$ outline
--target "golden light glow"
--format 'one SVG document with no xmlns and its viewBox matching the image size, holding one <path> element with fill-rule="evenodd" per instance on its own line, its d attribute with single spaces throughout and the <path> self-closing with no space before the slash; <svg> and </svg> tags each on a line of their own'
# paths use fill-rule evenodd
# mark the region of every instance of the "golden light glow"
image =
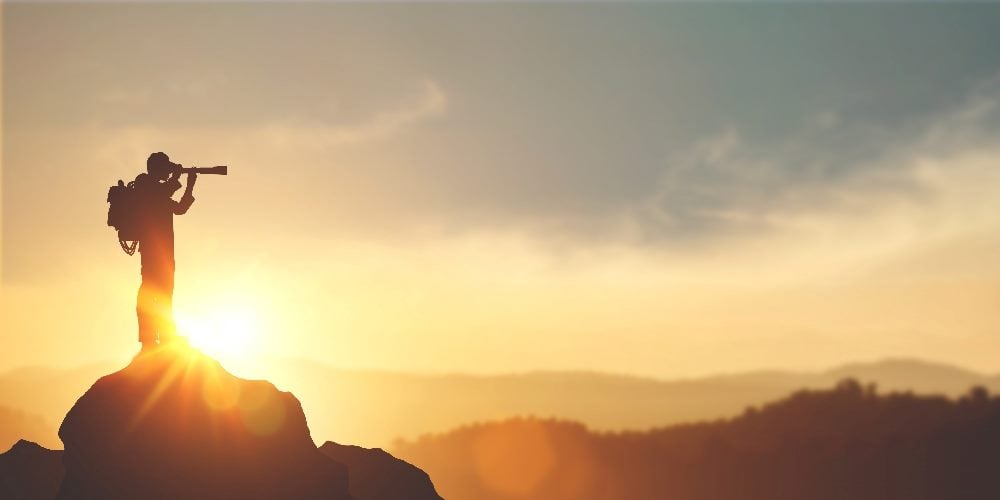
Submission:
<svg viewBox="0 0 1000 500">
<path fill-rule="evenodd" d="M 248 362 L 258 350 L 260 337 L 259 315 L 253 308 L 242 304 L 229 304 L 199 312 L 174 311 L 179 335 L 184 336 L 192 346 L 211 356 L 224 362 L 240 364 Z"/>
<path fill-rule="evenodd" d="M 546 480 L 556 464 L 556 453 L 551 439 L 546 428 L 540 422 L 529 420 L 518 420 L 506 424 L 506 426 L 488 430 L 475 442 L 473 451 L 479 476 L 491 490 L 519 496 L 531 493 Z"/>
</svg>

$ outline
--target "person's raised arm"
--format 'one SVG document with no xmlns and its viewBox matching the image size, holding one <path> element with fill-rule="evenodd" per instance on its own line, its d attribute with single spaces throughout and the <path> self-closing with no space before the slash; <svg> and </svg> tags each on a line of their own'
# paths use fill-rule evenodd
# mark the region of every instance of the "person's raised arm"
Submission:
<svg viewBox="0 0 1000 500">
<path fill-rule="evenodd" d="M 157 188 L 162 190 L 161 194 L 170 197 L 182 186 L 179 180 L 180 170 L 176 168 L 171 175 L 168 180 L 162 183 L 158 183 Z"/>
<path fill-rule="evenodd" d="M 193 172 L 188 172 L 185 190 L 179 202 L 174 202 L 173 211 L 176 215 L 181 215 L 187 212 L 187 211 L 194 202 L 193 189 L 197 178 L 197 174 Z"/>
</svg>

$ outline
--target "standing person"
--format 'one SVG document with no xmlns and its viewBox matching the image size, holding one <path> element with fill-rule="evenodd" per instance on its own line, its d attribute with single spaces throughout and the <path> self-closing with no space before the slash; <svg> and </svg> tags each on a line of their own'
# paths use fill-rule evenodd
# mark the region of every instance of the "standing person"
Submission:
<svg viewBox="0 0 1000 500">
<path fill-rule="evenodd" d="M 175 268 L 174 249 L 173 216 L 185 214 L 195 200 L 192 193 L 198 175 L 193 172 L 188 173 L 185 191 L 178 202 L 171 197 L 180 187 L 181 165 L 173 163 L 164 152 L 151 153 L 147 161 L 147 173 L 136 177 L 135 187 L 140 201 L 139 214 L 140 225 L 138 249 L 141 256 L 141 275 L 142 279 L 137 298 L 137 309 L 139 336 L 143 352 L 156 347 L 158 339 L 161 345 L 174 340 L 176 336 L 172 307 Z"/>
</svg>

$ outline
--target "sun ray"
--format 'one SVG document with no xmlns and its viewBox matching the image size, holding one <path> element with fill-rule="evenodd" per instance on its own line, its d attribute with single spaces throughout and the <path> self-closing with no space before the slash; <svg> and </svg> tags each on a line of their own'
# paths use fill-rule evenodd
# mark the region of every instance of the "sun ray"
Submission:
<svg viewBox="0 0 1000 500">
<path fill-rule="evenodd" d="M 175 379 L 183 373 L 190 371 L 195 360 L 195 356 L 188 356 L 183 364 L 179 363 L 172 364 L 169 369 L 159 380 L 154 390 L 147 395 L 142 405 L 137 411 L 133 418 L 128 430 L 131 431 L 144 417 L 160 398 L 164 392 L 174 383 Z M 187 349 L 186 346 L 170 346 L 165 349 Z"/>
<path fill-rule="evenodd" d="M 242 365 L 251 364 L 258 349 L 260 326 L 259 310 L 240 303 L 221 305 L 205 311 L 174 311 L 179 334 L 187 339 L 191 346 L 228 365 Z"/>
</svg>

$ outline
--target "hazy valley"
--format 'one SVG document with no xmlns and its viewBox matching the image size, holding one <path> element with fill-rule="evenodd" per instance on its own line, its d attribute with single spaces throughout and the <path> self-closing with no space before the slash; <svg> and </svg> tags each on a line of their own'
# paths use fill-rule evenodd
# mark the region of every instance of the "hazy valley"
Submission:
<svg viewBox="0 0 1000 500">
<path fill-rule="evenodd" d="M 913 391 L 920 394 L 960 395 L 977 385 L 1000 391 L 1000 376 L 981 374 L 946 365 L 910 360 L 892 360 L 847 365 L 815 373 L 764 371 L 679 380 L 668 380 L 586 372 L 539 372 L 503 375 L 426 375 L 337 369 L 318 363 L 298 360 L 276 362 L 267 368 L 266 377 L 282 389 L 291 391 L 302 401 L 315 442 L 329 440 L 390 448 L 397 439 L 411 440 L 428 433 L 442 433 L 467 424 L 525 416 L 571 420 L 597 431 L 642 430 L 674 424 L 710 420 L 742 414 L 746 407 L 772 401 L 804 388 L 827 388 L 848 377 L 875 384 L 883 391 Z M 73 369 L 23 368 L 0 374 L 0 404 L 21 421 L 29 422 L 39 443 L 59 446 L 55 432 L 65 412 L 97 377 L 112 371 L 111 363 L 90 365 Z M 6 449 L 19 437 L 5 431 L 0 437 L 0 449 Z"/>
</svg>

